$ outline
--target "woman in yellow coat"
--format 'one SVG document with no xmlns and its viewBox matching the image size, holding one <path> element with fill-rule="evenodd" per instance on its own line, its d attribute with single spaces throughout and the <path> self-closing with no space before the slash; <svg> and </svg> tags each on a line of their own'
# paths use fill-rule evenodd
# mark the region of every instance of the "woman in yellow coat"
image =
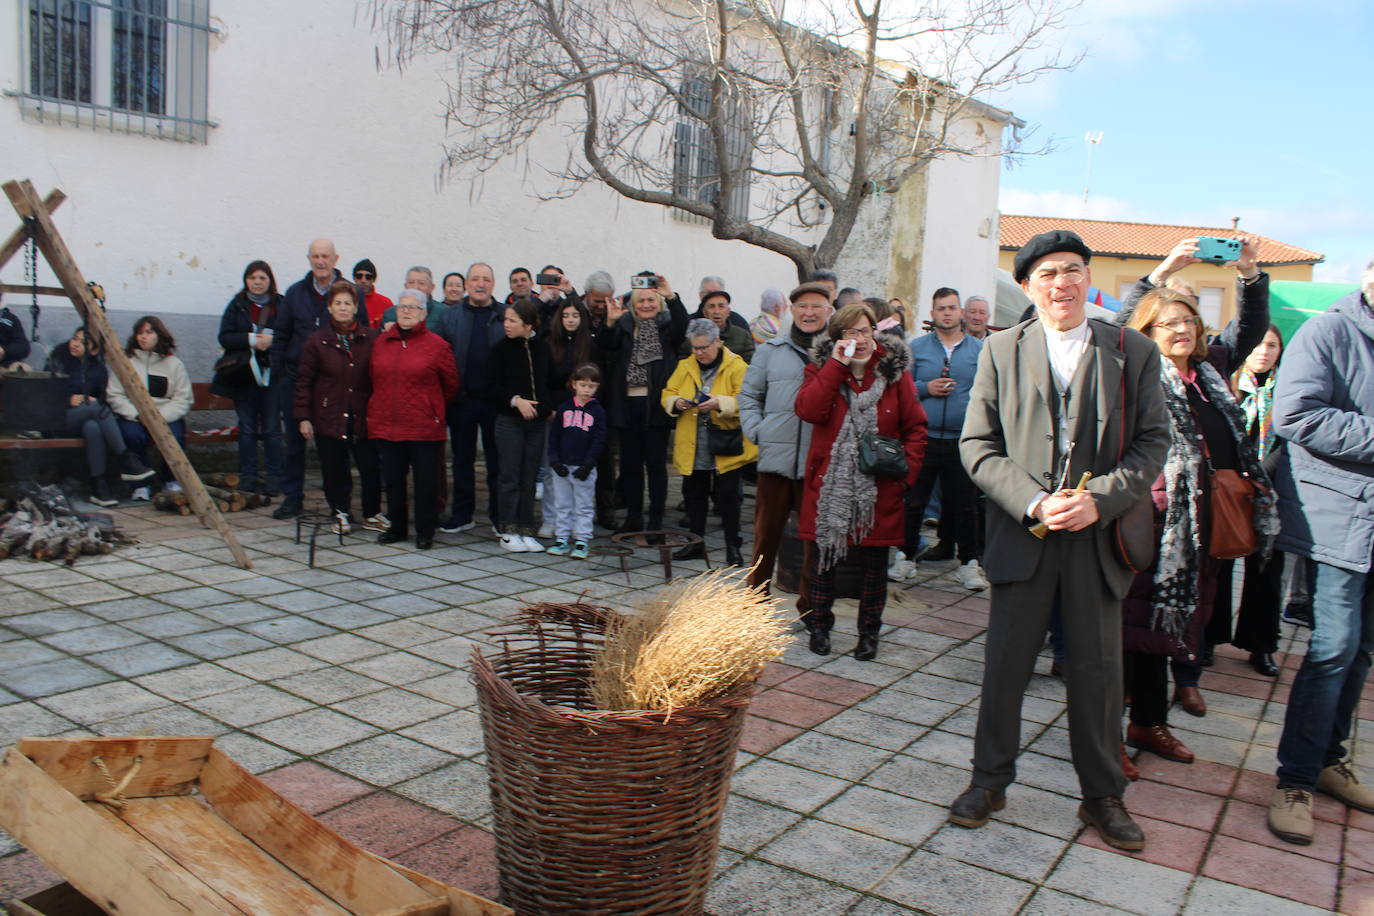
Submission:
<svg viewBox="0 0 1374 916">
<path fill-rule="evenodd" d="M 757 447 L 742 435 L 737 400 L 748 364 L 722 344 L 718 327 L 710 319 L 696 319 L 688 324 L 686 336 L 693 354 L 681 360 L 662 392 L 662 406 L 676 421 L 673 463 L 684 477 L 683 490 L 690 530 L 704 537 L 709 498 L 713 497 L 723 519 L 726 565 L 743 565 L 740 532 L 740 469 L 757 459 Z M 703 544 L 684 546 L 673 555 L 678 560 L 704 557 Z"/>
</svg>

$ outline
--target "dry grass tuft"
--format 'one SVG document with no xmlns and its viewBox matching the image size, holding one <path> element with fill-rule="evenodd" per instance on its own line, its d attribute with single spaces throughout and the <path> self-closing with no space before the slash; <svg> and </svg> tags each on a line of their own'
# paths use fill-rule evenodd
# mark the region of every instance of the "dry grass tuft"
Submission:
<svg viewBox="0 0 1374 916">
<path fill-rule="evenodd" d="M 776 602 L 763 593 L 762 588 L 749 588 L 744 581 L 748 569 L 707 573 L 667 589 L 657 599 L 632 614 L 618 616 L 607 630 L 604 647 L 593 663 L 591 686 L 596 707 L 608 710 L 668 710 L 701 704 L 719 697 L 758 677 L 766 663 L 780 656 L 790 640 L 789 624 Z"/>
</svg>

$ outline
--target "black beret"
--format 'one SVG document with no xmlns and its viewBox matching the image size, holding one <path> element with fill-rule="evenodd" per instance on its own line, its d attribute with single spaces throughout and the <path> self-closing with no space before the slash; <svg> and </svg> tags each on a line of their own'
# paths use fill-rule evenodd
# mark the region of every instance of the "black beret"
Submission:
<svg viewBox="0 0 1374 916">
<path fill-rule="evenodd" d="M 353 271 L 354 274 L 361 270 L 366 270 L 376 277 L 377 273 L 375 266 L 370 259 L 365 258 L 354 264 Z"/>
<path fill-rule="evenodd" d="M 1013 275 L 1016 282 L 1021 283 L 1027 279 L 1034 264 L 1047 255 L 1059 252 L 1071 252 L 1081 255 L 1085 263 L 1090 262 L 1092 253 L 1079 235 L 1069 230 L 1054 230 L 1033 236 L 1015 255 Z"/>
<path fill-rule="evenodd" d="M 703 307 L 708 300 L 714 297 L 724 297 L 727 304 L 732 304 L 732 298 L 730 293 L 724 290 L 715 290 L 702 293 L 700 299 L 699 308 Z"/>
</svg>

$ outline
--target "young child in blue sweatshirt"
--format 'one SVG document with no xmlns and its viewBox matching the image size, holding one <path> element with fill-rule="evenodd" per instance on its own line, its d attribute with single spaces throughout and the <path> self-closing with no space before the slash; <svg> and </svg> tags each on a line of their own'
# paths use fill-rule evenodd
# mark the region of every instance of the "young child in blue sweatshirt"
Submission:
<svg viewBox="0 0 1374 916">
<path fill-rule="evenodd" d="M 580 559 L 588 556 L 594 526 L 597 463 L 606 439 L 606 414 L 595 398 L 602 375 L 594 364 L 586 363 L 575 368 L 568 381 L 574 395 L 554 412 L 548 439 L 548 460 L 554 475 L 546 486 L 546 509 L 551 511 L 553 532 L 557 540 L 546 552 L 558 556 L 568 555 Z"/>
</svg>

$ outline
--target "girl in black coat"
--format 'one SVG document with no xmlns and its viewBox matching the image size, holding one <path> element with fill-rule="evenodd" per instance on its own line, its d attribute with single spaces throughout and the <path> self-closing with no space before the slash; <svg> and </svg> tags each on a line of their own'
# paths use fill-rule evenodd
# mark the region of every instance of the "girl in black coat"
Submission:
<svg viewBox="0 0 1374 916">
<path fill-rule="evenodd" d="M 538 470 L 544 459 L 547 423 L 555 405 L 548 390 L 552 360 L 549 345 L 534 333 L 539 320 L 538 307 L 526 296 L 513 301 L 504 311 L 504 338 L 493 347 L 489 360 L 491 398 L 497 411 L 495 434 L 500 461 L 499 484 L 499 513 L 504 529 L 500 537 L 502 547 L 513 552 L 542 552 L 545 547 L 535 538 L 534 505 Z"/>
<path fill-rule="evenodd" d="M 114 455 L 120 467 L 122 480 L 134 482 L 150 479 L 156 473 L 147 467 L 127 448 L 116 418 L 104 400 L 108 381 L 108 371 L 100 355 L 98 338 L 88 337 L 84 327 L 76 329 L 71 339 L 55 348 L 49 355 L 46 370 L 68 378 L 65 425 L 68 435 L 79 435 L 85 440 L 90 481 L 90 501 L 107 508 L 118 504 L 106 480 L 108 455 Z"/>
<path fill-rule="evenodd" d="M 688 316 L 683 304 L 660 274 L 655 276 L 656 287 L 632 289 L 628 310 L 615 298 L 608 303 L 606 326 L 598 333 L 597 344 L 615 361 L 610 376 L 616 383 L 609 386 L 605 403 L 611 427 L 621 431 L 621 497 L 628 511 L 619 531 L 645 530 L 643 510 L 644 481 L 647 475 L 649 494 L 648 530 L 661 529 L 667 494 L 667 447 L 670 430 L 675 421 L 660 407 L 663 389 L 678 364 L 677 352 L 685 337 Z"/>
<path fill-rule="evenodd" d="M 219 331 L 219 341 L 224 353 L 217 365 L 211 388 L 214 394 L 234 400 L 239 430 L 239 471 L 245 488 L 252 486 L 273 495 L 279 493 L 283 468 L 282 407 L 272 395 L 268 353 L 273 333 L 271 327 L 281 301 L 271 268 L 265 261 L 255 260 L 248 264 L 243 273 L 243 286 L 226 307 Z M 265 480 L 259 480 L 258 448 L 260 442 L 265 452 Z"/>
</svg>

